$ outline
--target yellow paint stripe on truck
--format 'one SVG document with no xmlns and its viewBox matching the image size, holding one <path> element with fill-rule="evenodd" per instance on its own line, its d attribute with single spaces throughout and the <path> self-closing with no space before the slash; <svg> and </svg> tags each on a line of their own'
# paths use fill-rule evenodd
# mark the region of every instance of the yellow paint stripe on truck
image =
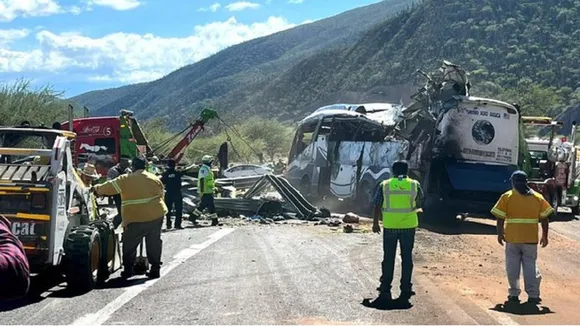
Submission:
<svg viewBox="0 0 580 326">
<path fill-rule="evenodd" d="M 22 213 L 19 213 L 15 214 L 9 215 L 11 214 L 5 214 L 5 216 L 9 218 L 12 217 L 20 219 L 29 219 L 36 220 L 49 221 L 50 219 L 50 215 L 42 214 L 36 214 Z"/>
<path fill-rule="evenodd" d="M 47 188 L 30 187 L 14 186 L 0 186 L 0 191 L 16 191 L 21 192 L 25 191 L 30 192 L 48 192 L 51 190 Z"/>
</svg>

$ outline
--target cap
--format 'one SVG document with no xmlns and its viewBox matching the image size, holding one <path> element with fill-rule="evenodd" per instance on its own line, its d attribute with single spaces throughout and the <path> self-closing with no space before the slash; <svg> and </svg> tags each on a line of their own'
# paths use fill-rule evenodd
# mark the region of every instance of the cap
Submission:
<svg viewBox="0 0 580 326">
<path fill-rule="evenodd" d="M 520 170 L 518 170 L 513 172 L 509 180 L 522 182 L 527 182 L 527 175 L 524 171 Z"/>
</svg>

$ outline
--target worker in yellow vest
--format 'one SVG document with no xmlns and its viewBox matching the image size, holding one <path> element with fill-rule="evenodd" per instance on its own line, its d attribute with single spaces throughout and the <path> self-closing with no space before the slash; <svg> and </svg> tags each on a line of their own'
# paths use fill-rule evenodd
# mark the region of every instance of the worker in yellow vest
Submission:
<svg viewBox="0 0 580 326">
<path fill-rule="evenodd" d="M 214 196 L 214 188 L 215 184 L 214 175 L 213 171 L 211 170 L 211 166 L 213 162 L 213 157 L 209 155 L 204 155 L 202 158 L 202 165 L 199 171 L 197 188 L 200 199 L 199 210 L 202 211 L 207 208 L 210 214 L 210 218 L 212 222 L 212 226 L 218 225 L 218 221 L 217 216 L 215 211 Z"/>
<path fill-rule="evenodd" d="M 519 283 L 520 271 L 523 270 L 525 289 L 528 295 L 528 303 L 537 304 L 541 303 L 540 292 L 541 275 L 537 265 L 538 241 L 542 247 L 548 246 L 549 219 L 555 217 L 555 211 L 545 199 L 542 194 L 536 192 L 529 188 L 526 172 L 516 170 L 511 177 L 512 189 L 503 194 L 490 212 L 497 218 L 498 243 L 503 246 L 505 241 L 506 270 L 509 286 L 507 304 L 518 304 L 521 291 Z M 542 236 L 539 240 L 539 222 L 542 227 Z"/>
<path fill-rule="evenodd" d="M 375 196 L 374 203 L 374 215 L 373 232 L 378 233 L 382 232 L 378 221 L 382 219 L 383 229 L 383 255 L 381 283 L 379 296 L 371 303 L 376 307 L 387 305 L 392 300 L 391 291 L 391 284 L 393 280 L 397 243 L 400 243 L 402 263 L 401 282 L 400 287 L 401 293 L 399 299 L 407 302 L 414 294 L 411 281 L 413 268 L 413 259 L 412 255 L 415 237 L 415 232 L 418 225 L 418 217 L 417 213 L 421 211 L 420 207 L 422 203 L 423 193 L 419 182 L 408 177 L 408 163 L 404 161 L 396 161 L 392 167 L 392 177 L 382 182 Z"/>
</svg>

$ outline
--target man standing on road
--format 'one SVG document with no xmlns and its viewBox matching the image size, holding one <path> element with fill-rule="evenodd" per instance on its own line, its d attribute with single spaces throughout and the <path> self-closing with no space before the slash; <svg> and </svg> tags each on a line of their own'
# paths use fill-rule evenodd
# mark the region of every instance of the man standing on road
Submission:
<svg viewBox="0 0 580 326">
<path fill-rule="evenodd" d="M 408 163 L 404 161 L 396 161 L 392 167 L 392 177 L 382 182 L 375 196 L 374 203 L 374 208 L 373 232 L 380 233 L 379 218 L 383 223 L 383 249 L 384 253 L 382 265 L 382 275 L 379 295 L 372 304 L 378 307 L 388 304 L 392 300 L 391 291 L 391 285 L 393 278 L 397 243 L 400 244 L 402 262 L 401 283 L 400 287 L 401 293 L 400 300 L 409 300 L 411 296 L 415 294 L 412 289 L 413 251 L 415 236 L 415 231 L 418 226 L 418 214 L 420 210 L 423 194 L 419 182 L 408 177 Z"/>
<path fill-rule="evenodd" d="M 176 170 L 176 160 L 170 159 L 167 164 L 168 168 L 162 175 L 161 180 L 165 187 L 165 202 L 168 209 L 166 224 L 167 229 L 171 229 L 172 225 L 171 220 L 170 213 L 173 207 L 175 208 L 175 229 L 183 229 L 181 224 L 182 220 L 183 203 L 182 188 L 182 177 L 196 165 L 192 165 L 182 170 Z"/>
<path fill-rule="evenodd" d="M 497 218 L 498 242 L 503 246 L 505 241 L 506 270 L 509 286 L 508 303 L 519 303 L 519 296 L 521 292 L 519 283 L 520 271 L 523 267 L 525 290 L 528 295 L 528 303 L 537 304 L 541 303 L 540 292 L 541 275 L 537 265 L 538 243 L 538 223 L 541 222 L 542 228 L 541 246 L 546 247 L 548 243 L 549 218 L 555 215 L 554 210 L 542 195 L 529 188 L 526 172 L 516 170 L 511 177 L 512 189 L 503 194 L 490 212 Z"/>
<path fill-rule="evenodd" d="M 130 157 L 122 155 L 119 163 L 108 170 L 107 177 L 108 181 L 112 180 L 122 175 L 132 173 L 129 167 L 131 163 Z M 114 202 L 117 209 L 117 214 L 113 220 L 115 230 L 121 223 L 122 219 L 122 208 L 121 195 L 112 196 Z"/>
<path fill-rule="evenodd" d="M 122 198 L 122 224 L 125 228 L 123 234 L 123 261 L 124 269 L 121 276 L 126 279 L 134 275 L 133 268 L 136 258 L 136 251 L 143 237 L 145 236 L 147 257 L 151 265 L 151 269 L 148 274 L 149 278 L 159 278 L 160 271 L 162 247 L 161 230 L 164 216 L 168 213 L 164 200 L 164 186 L 157 176 L 145 171 L 147 162 L 144 158 L 137 157 L 132 162 L 133 173 L 123 175 L 92 188 L 97 195 L 106 196 L 120 194 Z"/>
<path fill-rule="evenodd" d="M 101 176 L 97 171 L 95 166 L 89 163 L 85 163 L 83 168 L 80 172 L 80 177 L 86 187 L 91 188 L 94 182 L 94 181 L 98 180 Z M 99 218 L 98 210 L 98 206 L 96 198 L 93 194 L 90 194 L 91 205 L 94 218 Z"/>
<path fill-rule="evenodd" d="M 199 206 L 199 210 L 202 211 L 207 208 L 209 213 L 211 214 L 212 226 L 218 225 L 218 220 L 217 216 L 215 212 L 214 197 L 214 175 L 211 166 L 213 161 L 213 157 L 209 155 L 204 155 L 202 158 L 202 165 L 199 171 L 197 189 L 198 187 L 198 193 L 201 197 Z"/>
</svg>

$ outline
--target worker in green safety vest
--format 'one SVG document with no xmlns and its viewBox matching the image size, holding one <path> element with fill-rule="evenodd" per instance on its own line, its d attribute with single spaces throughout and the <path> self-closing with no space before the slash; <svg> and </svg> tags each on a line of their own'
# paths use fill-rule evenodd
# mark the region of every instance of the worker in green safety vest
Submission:
<svg viewBox="0 0 580 326">
<path fill-rule="evenodd" d="M 404 161 L 396 161 L 392 167 L 392 177 L 382 182 L 375 196 L 374 203 L 375 208 L 374 215 L 373 232 L 380 233 L 379 218 L 383 224 L 383 255 L 381 284 L 379 288 L 380 294 L 372 303 L 375 307 L 387 305 L 392 301 L 391 292 L 391 285 L 393 278 L 397 244 L 400 242 L 402 263 L 401 282 L 400 288 L 401 294 L 399 299 L 407 302 L 414 294 L 411 281 L 413 268 L 413 259 L 412 255 L 415 237 L 415 232 L 418 225 L 418 217 L 417 213 L 422 211 L 421 208 L 423 193 L 419 182 L 408 177 L 408 163 Z"/>
<path fill-rule="evenodd" d="M 209 155 L 204 155 L 202 158 L 202 165 L 199 171 L 198 178 L 197 190 L 200 197 L 199 211 L 203 211 L 206 207 L 210 214 L 210 218 L 212 222 L 212 226 L 218 225 L 218 221 L 217 216 L 215 212 L 214 195 L 214 188 L 215 184 L 213 171 L 211 170 L 211 166 L 213 162 L 213 157 Z"/>
</svg>

